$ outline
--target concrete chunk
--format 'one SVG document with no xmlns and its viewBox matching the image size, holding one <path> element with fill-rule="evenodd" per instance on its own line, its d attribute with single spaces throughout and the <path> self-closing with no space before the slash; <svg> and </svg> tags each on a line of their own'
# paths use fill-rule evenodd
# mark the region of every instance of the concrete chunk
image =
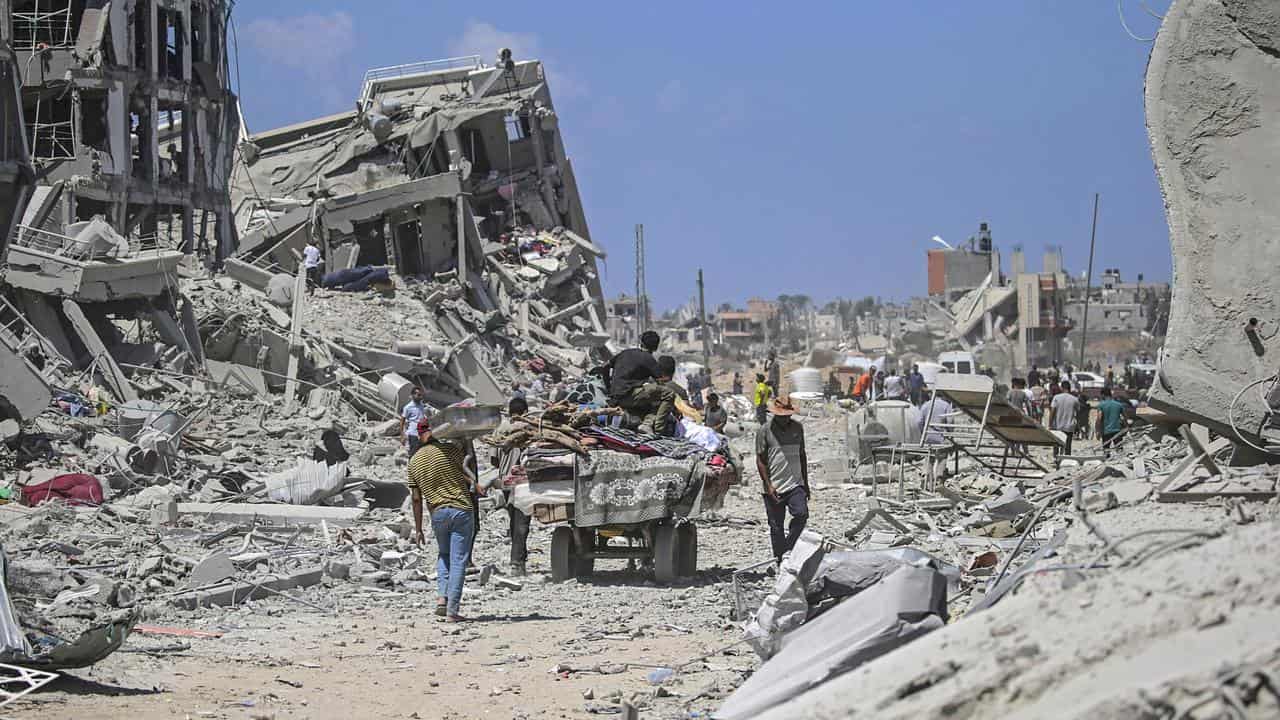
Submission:
<svg viewBox="0 0 1280 720">
<path fill-rule="evenodd" d="M 319 583 L 323 575 L 322 568 L 316 567 L 274 579 L 254 580 L 236 583 L 229 583 L 223 586 L 197 591 L 175 597 L 170 602 L 175 606 L 190 610 L 199 607 L 224 606 L 237 604 L 247 600 L 264 598 L 289 589 L 312 586 Z"/>
<path fill-rule="evenodd" d="M 178 511 L 181 516 L 197 516 L 214 521 L 239 523 L 260 520 L 276 524 L 318 524 L 322 521 L 333 527 L 351 525 L 364 515 L 365 511 L 359 508 L 238 503 L 195 503 L 179 503 Z"/>
</svg>

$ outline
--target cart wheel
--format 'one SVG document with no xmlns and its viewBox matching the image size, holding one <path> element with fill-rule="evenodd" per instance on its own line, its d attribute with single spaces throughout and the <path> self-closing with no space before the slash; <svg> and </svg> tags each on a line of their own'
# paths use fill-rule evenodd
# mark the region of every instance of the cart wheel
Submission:
<svg viewBox="0 0 1280 720">
<path fill-rule="evenodd" d="M 551 550 L 551 573 L 553 582 L 563 582 L 574 577 L 574 563 L 573 530 L 566 526 L 559 526 L 553 532 Z"/>
<path fill-rule="evenodd" d="M 653 551 L 655 575 L 657 582 L 665 584 L 675 581 L 680 573 L 679 534 L 675 526 L 665 523 L 656 527 L 654 533 L 654 546 Z"/>
<path fill-rule="evenodd" d="M 594 558 L 584 557 L 585 553 L 580 552 L 575 554 L 575 560 L 574 565 L 576 577 L 581 578 L 590 577 L 594 571 Z M 592 529 L 580 530 L 578 531 L 584 543 L 584 550 L 593 550 L 597 541 L 595 531 Z"/>
<path fill-rule="evenodd" d="M 697 571 L 698 539 L 697 526 L 692 523 L 685 523 L 677 527 L 678 539 L 678 572 L 681 577 L 694 577 Z"/>
</svg>

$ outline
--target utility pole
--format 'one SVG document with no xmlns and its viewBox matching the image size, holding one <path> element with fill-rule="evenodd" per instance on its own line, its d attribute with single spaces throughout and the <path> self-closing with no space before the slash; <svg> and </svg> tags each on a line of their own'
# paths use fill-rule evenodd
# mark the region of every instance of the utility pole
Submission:
<svg viewBox="0 0 1280 720">
<path fill-rule="evenodd" d="M 1085 354 L 1087 339 L 1088 315 L 1091 287 L 1091 281 L 1096 235 L 1099 199 L 1099 193 L 1095 193 L 1089 257 L 1086 278 L 1086 286 L 1083 317 L 1079 366 L 1083 368 L 1085 364 Z"/>
<path fill-rule="evenodd" d="M 711 347 L 706 318 L 703 273 L 700 267 L 697 276 L 700 324 L 701 330 L 703 362 L 704 367 L 710 373 L 710 361 Z"/>
<path fill-rule="evenodd" d="M 648 329 L 649 317 L 648 301 L 645 283 L 645 262 L 644 231 L 643 224 L 636 224 L 635 229 L 635 274 L 638 332 L 643 333 Z"/>
</svg>

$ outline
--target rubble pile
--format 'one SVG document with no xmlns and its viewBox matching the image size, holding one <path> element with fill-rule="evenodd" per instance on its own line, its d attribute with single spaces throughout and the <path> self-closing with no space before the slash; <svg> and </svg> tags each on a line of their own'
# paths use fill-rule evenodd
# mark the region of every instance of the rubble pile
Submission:
<svg viewBox="0 0 1280 720">
<path fill-rule="evenodd" d="M 1275 535 L 1279 465 L 1252 464 L 1224 438 L 1202 442 L 1196 427 L 1180 437 L 1148 425 L 1130 433 L 1107 454 L 1091 447 L 1039 479 L 1013 480 L 995 475 L 967 457 L 943 484 L 930 488 L 924 467 L 911 468 L 901 496 L 895 482 L 846 506 L 841 498 L 858 486 L 824 484 L 816 488 L 815 507 L 835 500 L 861 518 L 842 529 L 828 521 L 809 531 L 774 579 L 745 567 L 735 573 L 734 589 L 745 636 L 765 662 L 756 675 L 725 701 L 715 717 L 853 717 L 872 710 L 880 717 L 917 717 L 953 713 L 1051 715 L 1066 717 L 1129 717 L 1161 707 L 1220 708 L 1239 692 L 1242 717 L 1266 717 L 1280 709 L 1280 693 L 1257 689 L 1280 668 L 1280 658 L 1264 643 L 1235 644 L 1248 625 L 1275 614 L 1253 589 L 1268 581 L 1250 570 L 1267 538 Z M 925 568 L 946 579 L 941 622 L 921 632 L 910 629 L 923 618 L 919 591 L 886 600 L 894 579 Z M 1094 684 L 1085 678 L 1134 672 L 1143 679 Z M 810 451 L 811 465 L 838 451 L 821 441 Z M 1153 658 L 1181 643 L 1177 660 L 1154 662 Z M 809 657 L 813 642 L 831 643 L 831 652 Z M 1212 668 L 1229 669 L 1216 696 Z M 996 694 L 978 703 L 974 688 L 986 687 Z M 1155 616 L 1148 604 L 1175 595 Z M 871 634 L 872 617 L 885 624 Z M 857 601 L 860 609 L 835 612 Z"/>
</svg>

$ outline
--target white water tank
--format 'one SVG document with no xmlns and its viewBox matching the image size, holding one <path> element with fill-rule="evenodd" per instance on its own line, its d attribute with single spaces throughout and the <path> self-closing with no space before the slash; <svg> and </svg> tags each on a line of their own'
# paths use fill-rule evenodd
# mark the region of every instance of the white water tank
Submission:
<svg viewBox="0 0 1280 720">
<path fill-rule="evenodd" d="M 879 444 L 919 443 L 920 439 L 920 412 L 908 402 L 896 400 L 884 400 L 871 403 L 849 414 L 847 438 L 849 454 L 860 460 L 870 460 L 868 453 L 870 445 Z"/>
<path fill-rule="evenodd" d="M 820 369 L 803 366 L 790 373 L 791 387 L 790 393 L 795 394 L 822 395 L 824 389 Z"/>
</svg>

